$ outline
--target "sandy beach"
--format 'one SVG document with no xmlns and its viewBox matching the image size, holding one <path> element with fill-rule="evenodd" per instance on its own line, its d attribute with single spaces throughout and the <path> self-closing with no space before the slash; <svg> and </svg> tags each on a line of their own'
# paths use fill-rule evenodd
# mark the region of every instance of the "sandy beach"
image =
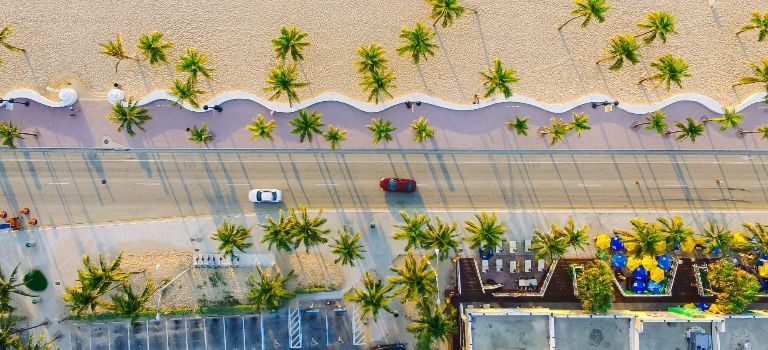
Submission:
<svg viewBox="0 0 768 350">
<path fill-rule="evenodd" d="M 8 41 L 28 50 L 26 55 L 0 50 L 4 64 L 0 66 L 0 95 L 19 86 L 40 90 L 77 78 L 92 89 L 94 98 L 104 94 L 116 82 L 123 84 L 129 96 L 140 97 L 153 90 L 168 88 L 175 77 L 184 77 L 169 65 L 150 67 L 145 63 L 123 62 L 116 74 L 113 59 L 99 54 L 98 44 L 114 38 L 116 32 L 122 32 L 129 53 L 139 54 L 135 47 L 138 35 L 159 29 L 175 46 L 168 55 L 173 64 L 185 49 L 193 46 L 209 54 L 214 80 L 199 86 L 210 93 L 239 90 L 267 98 L 269 94 L 263 91 L 268 69 L 275 61 L 271 40 L 277 36 L 281 25 L 295 25 L 307 33 L 311 46 L 305 51 L 301 71 L 311 87 L 298 91 L 303 101 L 325 92 L 338 92 L 361 101 L 367 97 L 358 87 L 359 77 L 352 62 L 358 59 L 354 49 L 361 44 L 381 44 L 388 52 L 389 66 L 396 71 L 394 95 L 424 93 L 449 101 L 470 103 L 473 94 L 482 94 L 482 81 L 478 71 L 485 70 L 495 56 L 516 70 L 521 81 L 513 87 L 514 93 L 550 103 L 569 101 L 592 92 L 604 93 L 623 101 L 637 103 L 662 100 L 683 91 L 704 94 L 729 106 L 764 88 L 759 84 L 734 88 L 730 87 L 740 76 L 751 73 L 747 63 L 768 56 L 766 42 L 758 43 L 756 30 L 736 36 L 735 32 L 749 21 L 751 10 L 768 11 L 768 3 L 744 0 L 717 1 L 711 9 L 708 0 L 610 1 L 606 22 L 581 28 L 576 20 L 559 33 L 555 28 L 570 18 L 571 0 L 519 1 L 466 0 L 462 5 L 479 10 L 477 16 L 468 10 L 451 28 L 438 28 L 435 40 L 441 48 L 417 70 L 408 57 L 396 56 L 400 28 L 423 20 L 430 25 L 428 5 L 424 1 L 323 0 L 306 2 L 293 0 L 224 1 L 144 1 L 104 2 L 77 0 L 28 1 L 8 0 L 0 17 L 0 24 L 13 23 L 17 32 Z M 595 64 L 612 36 L 622 33 L 639 34 L 636 23 L 644 19 L 645 13 L 662 9 L 676 16 L 676 32 L 665 45 L 658 42 L 640 50 L 641 63 L 613 72 Z M 649 63 L 665 52 L 686 58 L 693 76 L 684 81 L 684 89 L 673 88 L 670 92 L 636 85 L 639 80 L 650 73 Z"/>
</svg>

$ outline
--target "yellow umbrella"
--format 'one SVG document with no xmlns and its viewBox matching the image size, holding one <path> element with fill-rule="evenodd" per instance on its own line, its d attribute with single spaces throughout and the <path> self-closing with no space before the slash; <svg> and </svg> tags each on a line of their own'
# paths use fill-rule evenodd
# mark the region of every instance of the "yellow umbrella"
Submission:
<svg viewBox="0 0 768 350">
<path fill-rule="evenodd" d="M 657 252 L 664 252 L 666 249 L 666 244 L 664 241 L 660 241 L 656 243 L 655 243 L 654 247 Z"/>
<path fill-rule="evenodd" d="M 665 279 L 665 271 L 658 267 L 653 267 L 650 271 L 650 279 L 655 282 L 660 282 Z"/>
<path fill-rule="evenodd" d="M 738 250 L 742 250 L 746 249 L 749 245 L 748 238 L 741 232 L 735 232 L 732 236 L 731 240 L 730 244 L 731 242 L 732 247 Z"/>
<path fill-rule="evenodd" d="M 655 258 L 649 255 L 645 255 L 642 259 L 641 264 L 649 272 L 652 268 L 657 266 L 657 262 Z"/>
<path fill-rule="evenodd" d="M 625 249 L 628 253 L 632 253 L 636 251 L 637 249 L 637 244 L 632 242 L 625 242 L 624 245 Z"/>
<path fill-rule="evenodd" d="M 724 313 L 720 306 L 717 304 L 712 304 L 708 310 L 709 312 L 719 314 Z"/>
<path fill-rule="evenodd" d="M 641 260 L 633 256 L 630 256 L 629 258 L 628 256 L 627 267 L 630 270 L 628 271 L 633 271 L 641 264 Z"/>
<path fill-rule="evenodd" d="M 692 252 L 696 244 L 696 242 L 692 237 L 688 237 L 685 241 L 681 242 L 680 246 L 681 250 L 685 252 Z"/>
<path fill-rule="evenodd" d="M 759 265 L 758 270 L 759 276 L 762 278 L 768 278 L 768 264 L 765 264 L 760 266 Z"/>
<path fill-rule="evenodd" d="M 610 246 L 610 240 L 611 240 L 610 236 L 604 233 L 603 234 L 599 234 L 596 238 L 596 246 L 601 249 L 608 249 Z"/>
</svg>

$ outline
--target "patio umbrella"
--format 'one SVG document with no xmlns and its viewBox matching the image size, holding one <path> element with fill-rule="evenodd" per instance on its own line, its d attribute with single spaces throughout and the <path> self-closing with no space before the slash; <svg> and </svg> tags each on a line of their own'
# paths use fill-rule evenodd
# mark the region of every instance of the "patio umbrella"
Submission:
<svg viewBox="0 0 768 350">
<path fill-rule="evenodd" d="M 668 254 L 664 254 L 657 257 L 657 266 L 662 269 L 665 270 L 669 270 L 669 269 L 671 265 L 671 258 Z"/>
<path fill-rule="evenodd" d="M 705 311 L 709 309 L 711 305 L 711 304 L 706 303 L 702 302 L 700 302 L 696 304 L 696 307 L 703 311 Z"/>
<path fill-rule="evenodd" d="M 764 291 L 768 290 L 768 279 L 760 278 L 758 278 L 758 282 L 760 283 L 760 291 Z"/>
<path fill-rule="evenodd" d="M 667 245 L 666 242 L 662 241 L 660 241 L 655 244 L 654 245 L 654 249 L 657 251 L 664 251 L 667 249 Z"/>
<path fill-rule="evenodd" d="M 637 244 L 632 242 L 628 242 L 624 245 L 625 247 L 625 251 L 628 253 L 634 253 L 637 249 Z"/>
<path fill-rule="evenodd" d="M 645 269 L 645 270 L 649 271 L 649 270 L 657 265 L 657 263 L 653 256 L 649 255 L 645 255 L 642 259 L 641 264 Z"/>
<path fill-rule="evenodd" d="M 661 294 L 662 288 L 663 287 L 662 284 L 654 281 L 650 281 L 647 285 L 647 290 L 651 292 L 653 294 Z"/>
<path fill-rule="evenodd" d="M 620 236 L 618 235 L 614 235 L 611 239 L 610 244 L 610 248 L 615 251 L 625 250 L 624 249 L 624 245 Z"/>
<path fill-rule="evenodd" d="M 711 248 L 710 254 L 717 255 L 719 254 L 721 250 L 720 246 L 716 246 Z"/>
<path fill-rule="evenodd" d="M 647 287 L 646 283 L 642 280 L 638 280 L 636 279 L 632 284 L 632 289 L 634 293 L 639 294 L 643 293 L 646 289 Z"/>
<path fill-rule="evenodd" d="M 617 268 L 624 268 L 627 264 L 627 258 L 624 254 L 620 253 L 616 253 L 612 256 L 611 260 L 612 266 L 616 267 Z"/>
<path fill-rule="evenodd" d="M 681 250 L 685 252 L 689 252 L 693 251 L 694 247 L 695 247 L 696 243 L 693 237 L 689 237 L 680 244 L 680 246 Z"/>
<path fill-rule="evenodd" d="M 658 283 L 664 280 L 665 278 L 665 271 L 658 267 L 653 267 L 650 271 L 650 280 Z"/>
<path fill-rule="evenodd" d="M 115 104 L 124 100 L 125 94 L 123 90 L 115 88 L 116 89 L 113 89 L 109 90 L 106 97 L 107 101 L 114 105 Z"/>
<path fill-rule="evenodd" d="M 633 256 L 630 256 L 628 259 L 627 263 L 627 267 L 630 271 L 634 271 L 641 264 L 641 260 L 640 259 Z"/>
<path fill-rule="evenodd" d="M 758 269 L 757 267 L 759 277 L 764 278 L 768 278 L 768 265 L 761 265 L 763 266 L 758 266 Z"/>
<path fill-rule="evenodd" d="M 58 95 L 59 97 L 62 101 L 62 105 L 65 106 L 69 106 L 75 103 L 78 99 L 78 94 L 74 89 L 68 88 L 63 88 L 58 91 Z"/>
<path fill-rule="evenodd" d="M 494 252 L 492 248 L 488 246 L 481 246 L 479 249 L 479 255 L 481 259 L 485 260 L 489 260 L 494 254 Z"/>
<path fill-rule="evenodd" d="M 598 248 L 603 249 L 607 249 L 610 247 L 611 239 L 607 234 L 603 233 L 604 234 L 599 234 L 596 238 L 595 243 Z"/>
<path fill-rule="evenodd" d="M 633 275 L 636 280 L 640 280 L 644 281 L 648 276 L 647 270 L 641 265 L 633 271 Z"/>
</svg>

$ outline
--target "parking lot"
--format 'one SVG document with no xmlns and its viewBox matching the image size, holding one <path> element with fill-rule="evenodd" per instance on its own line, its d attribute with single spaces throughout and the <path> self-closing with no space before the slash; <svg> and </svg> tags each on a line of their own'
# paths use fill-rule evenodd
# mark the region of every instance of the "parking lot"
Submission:
<svg viewBox="0 0 768 350">
<path fill-rule="evenodd" d="M 361 349 L 363 344 L 358 337 L 353 338 L 357 326 L 353 323 L 351 314 L 334 301 L 303 305 L 299 308 L 251 315 L 239 315 L 160 319 L 162 320 L 142 320 L 132 325 L 126 321 L 114 322 L 75 323 L 70 338 L 71 350 L 113 350 L 117 349 L 138 350 L 234 350 L 311 349 Z"/>
</svg>

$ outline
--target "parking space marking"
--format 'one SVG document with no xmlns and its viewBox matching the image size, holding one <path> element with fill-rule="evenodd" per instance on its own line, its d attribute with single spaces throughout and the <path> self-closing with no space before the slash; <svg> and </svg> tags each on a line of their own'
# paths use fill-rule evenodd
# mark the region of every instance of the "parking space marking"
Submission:
<svg viewBox="0 0 768 350">
<path fill-rule="evenodd" d="M 242 324 L 242 328 L 241 328 L 243 335 L 243 349 L 246 350 L 246 342 L 245 325 L 245 316 L 241 317 Z"/>
<path fill-rule="evenodd" d="M 289 338 L 290 342 L 289 344 L 290 348 L 302 348 L 302 342 L 301 319 L 301 312 L 300 308 L 292 309 L 289 306 L 288 310 L 289 318 Z"/>
<path fill-rule="evenodd" d="M 261 348 L 264 349 L 264 341 L 265 337 L 264 330 L 264 323 L 263 319 L 264 319 L 260 314 L 259 321 L 260 319 L 261 336 L 262 334 L 261 341 Z"/>
<path fill-rule="evenodd" d="M 187 318 L 184 318 L 184 323 L 185 339 L 186 349 L 189 350 L 189 344 L 188 329 L 188 325 Z"/>
<path fill-rule="evenodd" d="M 224 349 L 228 348 L 227 347 L 227 343 L 226 328 L 226 323 L 224 318 L 222 315 L 222 321 L 223 337 Z"/>
<path fill-rule="evenodd" d="M 205 349 L 208 350 L 207 339 L 207 334 L 206 327 L 205 318 L 202 318 L 201 320 L 203 327 L 203 338 L 205 346 Z"/>
<path fill-rule="evenodd" d="M 163 322 L 165 326 L 166 340 L 166 349 L 168 349 L 170 348 L 169 341 L 169 336 L 167 320 L 164 319 Z"/>
<path fill-rule="evenodd" d="M 352 306 L 353 330 L 353 345 L 363 345 L 365 342 L 365 330 L 362 322 L 359 308 L 357 304 L 353 302 Z"/>
</svg>

